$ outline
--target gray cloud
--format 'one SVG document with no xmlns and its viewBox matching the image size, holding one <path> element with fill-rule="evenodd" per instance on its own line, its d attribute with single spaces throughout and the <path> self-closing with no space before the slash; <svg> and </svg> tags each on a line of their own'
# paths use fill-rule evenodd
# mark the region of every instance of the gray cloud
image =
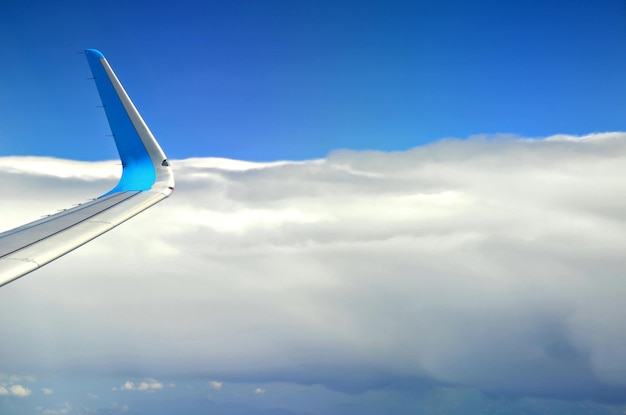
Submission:
<svg viewBox="0 0 626 415">
<path fill-rule="evenodd" d="M 469 386 L 496 393 L 617 401 L 626 396 L 625 264 L 626 238 L 626 134 L 612 133 L 577 138 L 562 136 L 534 140 L 504 136 L 449 140 L 397 153 L 336 151 L 323 160 L 258 164 L 214 159 L 174 160 L 178 187 L 172 198 L 74 253 L 0 290 L 0 319 L 6 332 L 0 350 L 6 369 L 22 374 L 55 369 L 126 373 L 142 376 L 205 376 L 222 381 L 277 381 L 325 385 L 336 389 L 358 391 L 383 387 L 420 388 L 434 384 Z M 0 179 L 9 184 L 4 206 L 8 212 L 1 224 L 7 227 L 92 196 L 90 188 L 106 190 L 114 181 L 115 169 L 106 163 L 96 163 L 103 173 L 85 175 L 80 168 L 68 168 L 69 176 L 10 167 L 10 160 L 0 160 Z"/>
</svg>

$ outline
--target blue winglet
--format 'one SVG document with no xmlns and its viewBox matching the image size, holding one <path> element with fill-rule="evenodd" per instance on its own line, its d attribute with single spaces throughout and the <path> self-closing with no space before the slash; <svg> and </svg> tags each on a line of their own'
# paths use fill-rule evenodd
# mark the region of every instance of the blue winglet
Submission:
<svg viewBox="0 0 626 415">
<path fill-rule="evenodd" d="M 167 167 L 165 156 L 143 120 L 139 114 L 106 60 L 100 51 L 88 48 L 85 52 L 115 141 L 123 167 L 122 177 L 116 187 L 106 194 L 122 191 L 139 191 L 151 189 L 159 175 L 157 171 L 161 166 Z"/>
<path fill-rule="evenodd" d="M 174 189 L 174 176 L 162 150 L 129 98 L 103 55 L 97 50 L 90 49 L 85 51 L 99 91 L 124 166 L 121 180 L 109 193 L 93 200 L 10 230 L 0 233 L 0 287 L 47 264 L 112 229 L 171 195 Z"/>
</svg>

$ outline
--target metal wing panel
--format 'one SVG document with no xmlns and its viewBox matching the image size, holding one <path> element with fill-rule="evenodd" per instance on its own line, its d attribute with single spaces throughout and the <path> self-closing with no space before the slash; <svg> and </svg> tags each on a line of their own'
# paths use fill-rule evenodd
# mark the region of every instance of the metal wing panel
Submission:
<svg viewBox="0 0 626 415">
<path fill-rule="evenodd" d="M 3 255 L 0 259 L 0 287 L 42 266 L 99 236 L 167 197 L 162 192 L 152 191 L 144 192 L 130 192 L 112 195 L 116 197 L 103 200 L 99 199 L 93 202 L 88 209 L 80 209 L 76 208 L 63 214 L 54 215 L 38 224 L 27 227 L 20 232 L 10 233 L 0 239 L 0 246 L 4 249 L 4 240 L 8 241 L 15 248 L 14 240 L 18 239 L 23 246 Z"/>
<path fill-rule="evenodd" d="M 121 202 L 133 196 L 136 192 L 126 192 L 122 193 L 113 194 L 105 198 L 98 199 L 58 213 L 5 232 L 0 233 L 0 258 L 5 256 L 28 245 L 62 231 L 80 222 L 96 215 L 109 207 Z"/>
<path fill-rule="evenodd" d="M 123 166 L 123 173 L 119 183 L 109 192 L 94 200 L 5 232 L 0 233 L 0 287 L 40 267 L 88 242 L 169 196 L 174 188 L 173 173 L 158 143 L 134 106 L 104 57 L 99 51 L 91 49 L 85 51 L 113 133 Z"/>
</svg>

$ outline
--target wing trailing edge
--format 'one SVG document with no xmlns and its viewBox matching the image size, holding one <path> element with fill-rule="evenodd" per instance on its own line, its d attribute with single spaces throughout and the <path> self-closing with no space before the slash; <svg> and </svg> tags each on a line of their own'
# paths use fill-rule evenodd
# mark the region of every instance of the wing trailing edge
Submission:
<svg viewBox="0 0 626 415">
<path fill-rule="evenodd" d="M 24 275 L 37 269 L 99 236 L 169 196 L 174 191 L 174 178 L 172 170 L 163 151 L 132 102 L 102 53 L 94 49 L 87 49 L 85 53 L 97 87 L 123 166 L 122 175 L 117 185 L 107 193 L 91 201 L 0 234 L 0 287 Z"/>
</svg>

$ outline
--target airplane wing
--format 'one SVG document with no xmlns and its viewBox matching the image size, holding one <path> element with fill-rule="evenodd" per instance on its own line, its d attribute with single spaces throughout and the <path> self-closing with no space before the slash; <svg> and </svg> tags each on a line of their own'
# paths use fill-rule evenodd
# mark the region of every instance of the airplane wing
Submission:
<svg viewBox="0 0 626 415">
<path fill-rule="evenodd" d="M 172 170 L 162 150 L 128 96 L 102 53 L 92 48 L 85 51 L 123 166 L 123 172 L 118 184 L 110 191 L 91 201 L 24 225 L 0 234 L 0 287 L 42 266 L 99 236 L 146 209 L 169 196 L 174 191 L 174 180 Z"/>
</svg>

